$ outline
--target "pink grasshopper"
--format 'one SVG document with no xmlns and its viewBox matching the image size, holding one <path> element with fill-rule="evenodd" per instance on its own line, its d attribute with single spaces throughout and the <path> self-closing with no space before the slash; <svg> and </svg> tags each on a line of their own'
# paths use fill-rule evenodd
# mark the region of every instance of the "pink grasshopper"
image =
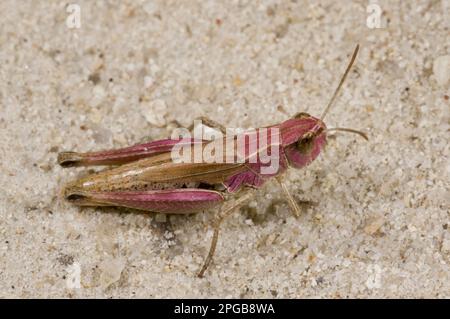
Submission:
<svg viewBox="0 0 450 319">
<path fill-rule="evenodd" d="M 279 142 L 270 146 L 278 151 L 278 171 L 273 174 L 263 175 L 258 171 L 265 165 L 257 160 L 250 161 L 262 151 L 260 147 L 260 129 L 256 129 L 257 135 L 256 141 L 244 143 L 244 161 L 219 163 L 215 162 L 185 163 L 175 162 L 171 155 L 172 148 L 181 143 L 188 147 L 194 148 L 199 146 L 203 148 L 216 142 L 199 139 L 164 139 L 115 150 L 85 153 L 63 152 L 58 155 L 58 162 L 62 167 L 97 165 L 121 165 L 114 168 L 96 173 L 68 184 L 63 190 L 64 198 L 74 204 L 84 206 L 119 206 L 148 211 L 170 214 L 180 214 L 196 212 L 214 207 L 225 202 L 225 198 L 246 188 L 228 207 L 223 208 L 221 216 L 217 217 L 209 253 L 198 275 L 202 277 L 211 261 L 215 251 L 221 222 L 253 195 L 251 189 L 256 189 L 273 176 L 279 182 L 293 212 L 298 216 L 300 212 L 299 207 L 280 177 L 289 167 L 304 168 L 316 158 L 325 146 L 328 132 L 333 130 L 356 133 L 367 139 L 364 133 L 349 128 L 339 128 L 327 129 L 323 119 L 334 102 L 357 55 L 360 46 L 356 46 L 350 62 L 331 99 L 319 119 L 306 113 L 300 113 L 284 122 L 263 129 L 276 129 Z"/>
</svg>

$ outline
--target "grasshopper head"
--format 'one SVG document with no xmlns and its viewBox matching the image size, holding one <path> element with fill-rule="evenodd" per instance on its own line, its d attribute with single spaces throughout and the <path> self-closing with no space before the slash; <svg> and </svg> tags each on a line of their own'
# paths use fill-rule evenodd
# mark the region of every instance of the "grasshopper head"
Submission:
<svg viewBox="0 0 450 319">
<path fill-rule="evenodd" d="M 306 113 L 299 113 L 293 118 L 281 124 L 281 129 L 284 151 L 286 157 L 289 162 L 290 166 L 297 168 L 301 168 L 312 162 L 320 153 L 326 143 L 326 126 L 323 121 Z"/>
<path fill-rule="evenodd" d="M 299 113 L 289 120 L 280 125 L 283 142 L 283 146 L 286 156 L 291 166 L 298 168 L 306 166 L 316 158 L 324 147 L 326 143 L 326 137 L 327 131 L 344 131 L 358 134 L 367 140 L 367 136 L 363 133 L 354 129 L 344 128 L 337 128 L 327 129 L 323 121 L 326 115 L 333 105 L 348 74 L 356 58 L 359 48 L 357 44 L 350 61 L 331 99 L 319 118 L 313 117 L 306 113 Z"/>
</svg>

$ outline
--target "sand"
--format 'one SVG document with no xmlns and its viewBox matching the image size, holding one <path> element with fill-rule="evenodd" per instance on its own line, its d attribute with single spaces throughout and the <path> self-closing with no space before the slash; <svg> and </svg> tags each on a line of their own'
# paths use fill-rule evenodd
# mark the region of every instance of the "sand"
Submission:
<svg viewBox="0 0 450 319">
<path fill-rule="evenodd" d="M 142 297 L 293 298 L 450 297 L 449 75 L 450 71 L 449 1 L 379 2 L 293 1 L 74 1 L 75 7 L 60 1 L 25 1 L 0 1 L 0 100 L 0 168 L 0 297 L 28 298 L 33 297 L 95 298 Z M 63 184 L 89 172 L 86 168 L 63 169 L 55 163 L 59 150 L 91 151 L 125 146 L 145 140 L 169 137 L 174 119 L 186 126 L 203 114 L 229 127 L 255 127 L 277 123 L 302 110 L 318 117 L 328 101 L 357 42 L 361 45 L 360 55 L 335 106 L 326 119 L 328 127 L 343 126 L 363 130 L 370 136 L 369 142 L 348 133 L 331 136 L 326 149 L 307 169 L 289 171 L 284 178 L 296 200 L 314 202 L 303 207 L 301 216 L 294 219 L 276 182 L 268 182 L 259 192 L 255 200 L 225 222 L 213 264 L 203 280 L 195 276 L 206 255 L 212 233 L 210 226 L 217 209 L 187 216 L 165 216 L 113 208 L 78 208 L 59 197 Z M 375 18 L 379 8 L 382 13 L 380 22 Z"/>
</svg>

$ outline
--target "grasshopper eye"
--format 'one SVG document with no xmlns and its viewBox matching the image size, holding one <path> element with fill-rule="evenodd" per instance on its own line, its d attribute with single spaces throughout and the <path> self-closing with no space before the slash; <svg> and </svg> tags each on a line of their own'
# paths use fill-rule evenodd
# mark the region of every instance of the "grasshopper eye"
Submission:
<svg viewBox="0 0 450 319">
<path fill-rule="evenodd" d="M 310 114 L 303 112 L 299 112 L 301 113 L 297 113 L 294 117 L 295 119 L 299 119 L 304 118 L 311 117 Z"/>
<path fill-rule="evenodd" d="M 297 142 L 296 147 L 297 149 L 300 153 L 305 155 L 310 153 L 312 150 L 314 143 L 314 136 L 310 135 L 301 139 Z"/>
</svg>

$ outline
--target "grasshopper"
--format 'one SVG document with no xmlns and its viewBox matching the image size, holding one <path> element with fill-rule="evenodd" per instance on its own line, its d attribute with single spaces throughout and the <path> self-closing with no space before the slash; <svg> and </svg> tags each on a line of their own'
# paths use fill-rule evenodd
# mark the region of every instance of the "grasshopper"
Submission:
<svg viewBox="0 0 450 319">
<path fill-rule="evenodd" d="M 300 209 L 281 177 L 288 168 L 303 168 L 312 162 L 325 147 L 328 131 L 344 131 L 358 134 L 367 140 L 367 136 L 362 132 L 348 128 L 327 128 L 323 120 L 333 104 L 356 58 L 359 48 L 357 44 L 349 63 L 333 95 L 319 119 L 303 112 L 279 124 L 257 129 L 252 141 L 244 140 L 243 147 L 238 155 L 233 153 L 231 162 L 227 153 L 221 156 L 227 160 L 220 162 L 203 159 L 199 162 L 179 162 L 173 158 L 173 148 L 182 146 L 192 150 L 198 149 L 203 150 L 220 142 L 231 142 L 232 149 L 236 151 L 239 135 L 229 137 L 225 134 L 223 139 L 173 138 L 158 140 L 119 149 L 85 153 L 71 152 L 63 152 L 58 155 L 58 162 L 63 167 L 98 165 L 115 165 L 115 167 L 92 174 L 68 184 L 63 189 L 64 198 L 75 205 L 86 206 L 117 206 L 168 214 L 181 214 L 202 211 L 223 204 L 221 213 L 216 216 L 210 250 L 197 276 L 202 277 L 212 260 L 216 248 L 221 222 L 247 201 L 251 199 L 255 190 L 259 188 L 268 180 L 274 178 L 280 185 L 294 215 L 299 217 Z M 265 175 L 260 172 L 268 165 L 262 162 L 258 156 L 269 148 L 277 153 L 277 171 Z M 277 131 L 270 135 L 266 144 L 261 143 L 263 129 Z M 202 118 L 207 126 L 225 131 L 222 126 L 206 118 Z"/>
</svg>

